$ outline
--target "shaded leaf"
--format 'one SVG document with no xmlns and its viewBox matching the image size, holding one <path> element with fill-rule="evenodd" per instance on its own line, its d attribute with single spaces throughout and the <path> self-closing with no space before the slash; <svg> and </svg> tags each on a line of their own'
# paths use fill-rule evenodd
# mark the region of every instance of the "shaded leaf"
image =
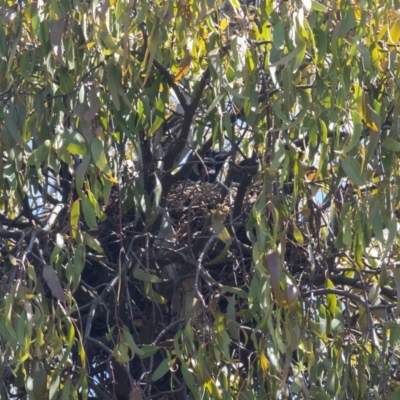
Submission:
<svg viewBox="0 0 400 400">
<path fill-rule="evenodd" d="M 97 95 L 97 91 L 95 87 L 92 87 L 88 94 L 89 102 L 89 110 L 85 112 L 84 117 L 87 122 L 91 122 L 95 117 L 99 110 L 100 106 L 100 102 Z"/>
<path fill-rule="evenodd" d="M 169 372 L 169 368 L 170 360 L 169 358 L 165 358 L 158 366 L 152 375 L 152 380 L 155 381 L 159 380 L 160 379 L 166 374 Z"/>
<path fill-rule="evenodd" d="M 60 90 L 62 94 L 68 94 L 72 93 L 75 87 L 74 82 L 69 72 L 63 67 L 61 67 L 59 72 L 60 86 Z"/>
<path fill-rule="evenodd" d="M 65 302 L 65 294 L 63 289 L 58 278 L 56 271 L 50 266 L 47 265 L 43 267 L 43 276 L 53 295 L 55 297 L 61 302 Z"/>
<path fill-rule="evenodd" d="M 360 165 L 354 157 L 348 156 L 342 161 L 342 167 L 345 172 L 351 181 L 358 186 L 364 186 L 366 183 L 365 177 L 361 174 L 361 167 Z"/>
<path fill-rule="evenodd" d="M 91 203 L 89 199 L 85 196 L 81 199 L 81 201 L 83 214 L 85 221 L 89 228 L 94 230 L 98 229 L 98 227 L 96 215 L 94 206 Z"/>
<path fill-rule="evenodd" d="M 133 273 L 133 277 L 136 279 L 146 282 L 154 283 L 158 283 L 162 282 L 162 279 L 161 279 L 155 275 L 153 275 L 139 268 L 135 268 Z"/>
<path fill-rule="evenodd" d="M 383 141 L 382 146 L 390 151 L 399 152 L 400 152 L 400 142 L 394 139 L 389 137 L 390 138 L 387 138 Z"/>
<path fill-rule="evenodd" d="M 286 55 L 278 61 L 270 64 L 269 67 L 275 67 L 286 64 L 293 60 L 294 59 L 299 55 L 304 53 L 305 49 L 305 43 L 304 45 L 303 43 L 298 46 L 297 46 L 295 50 Z"/>
<path fill-rule="evenodd" d="M 54 53 L 56 54 L 56 58 L 58 62 L 62 62 L 62 44 L 61 40 L 64 32 L 66 28 L 66 19 L 62 18 L 58 20 L 53 22 L 50 33 L 50 38 Z"/>
</svg>

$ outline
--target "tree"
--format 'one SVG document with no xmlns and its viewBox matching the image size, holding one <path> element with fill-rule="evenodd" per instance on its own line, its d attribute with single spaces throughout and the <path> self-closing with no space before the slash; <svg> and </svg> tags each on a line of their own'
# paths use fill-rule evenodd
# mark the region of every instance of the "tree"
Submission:
<svg viewBox="0 0 400 400">
<path fill-rule="evenodd" d="M 399 397 L 399 236 L 398 231 L 400 127 L 399 71 L 400 7 L 398 0 L 332 1 L 297 0 L 153 1 L 39 1 L 3 2 L 0 35 L 1 162 L 0 197 L 1 281 L 0 322 L 2 399 L 87 398 L 112 399 L 279 399 L 386 399 Z"/>
</svg>

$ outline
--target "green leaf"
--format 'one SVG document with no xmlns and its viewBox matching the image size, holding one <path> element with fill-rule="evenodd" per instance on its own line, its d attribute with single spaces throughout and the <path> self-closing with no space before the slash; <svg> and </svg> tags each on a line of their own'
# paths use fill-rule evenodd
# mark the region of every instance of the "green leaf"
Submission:
<svg viewBox="0 0 400 400">
<path fill-rule="evenodd" d="M 284 25 L 282 21 L 278 21 L 276 25 L 274 27 L 273 35 L 273 39 L 274 47 L 277 49 L 283 49 L 283 48 L 285 41 L 285 29 Z"/>
<path fill-rule="evenodd" d="M 342 167 L 348 178 L 356 185 L 360 187 L 365 185 L 366 181 L 365 177 L 361 174 L 361 169 L 360 165 L 354 157 L 348 156 L 342 161 Z"/>
<path fill-rule="evenodd" d="M 69 94 L 73 92 L 75 87 L 74 82 L 70 75 L 66 69 L 62 67 L 63 68 L 60 68 L 59 76 L 60 84 L 60 90 L 62 94 Z"/>
<path fill-rule="evenodd" d="M 128 363 L 131 359 L 130 355 L 129 354 L 129 347 L 125 342 L 121 342 L 117 344 L 116 344 L 113 350 L 113 355 L 118 362 L 122 364 L 124 364 Z"/>
<path fill-rule="evenodd" d="M 66 337 L 63 338 L 65 345 L 66 343 L 65 350 L 59 364 L 63 367 L 70 355 L 70 352 L 74 344 L 75 340 L 75 330 L 74 325 L 69 317 L 65 317 L 63 320 L 64 326 L 64 328 L 66 332 Z"/>
<path fill-rule="evenodd" d="M 56 241 L 50 260 L 50 264 L 53 264 L 56 258 L 64 247 L 64 241 L 63 236 L 59 233 L 57 233 L 56 236 Z"/>
<path fill-rule="evenodd" d="M 134 278 L 139 280 L 141 281 L 153 283 L 161 283 L 162 281 L 162 279 L 161 279 L 155 275 L 153 275 L 143 270 L 139 267 L 137 267 L 134 269 L 133 276 Z"/>
<path fill-rule="evenodd" d="M 103 253 L 103 250 L 99 241 L 86 232 L 83 232 L 83 236 L 85 244 L 90 247 L 94 250 L 99 253 Z"/>
<path fill-rule="evenodd" d="M 86 196 L 84 196 L 81 200 L 83 215 L 86 223 L 90 229 L 97 230 L 98 228 L 96 216 L 95 209 L 94 207 Z"/>
<path fill-rule="evenodd" d="M 84 183 L 86 176 L 87 171 L 89 167 L 90 161 L 90 155 L 86 154 L 81 161 L 76 170 L 75 179 L 75 185 L 78 195 L 82 198 L 84 198 L 85 194 L 83 193 Z"/>
<path fill-rule="evenodd" d="M 154 197 L 154 205 L 155 209 L 158 209 L 160 203 L 162 192 L 162 187 L 161 183 L 156 174 L 155 178 Z"/>
<path fill-rule="evenodd" d="M 337 302 L 336 295 L 332 294 L 328 294 L 326 295 L 327 299 L 327 305 L 328 309 L 333 317 L 335 314 L 336 306 Z M 335 287 L 332 281 L 328 279 L 326 279 L 325 286 L 326 288 L 330 288 L 334 289 Z"/>
<path fill-rule="evenodd" d="M 143 350 L 140 349 L 136 344 L 130 332 L 128 327 L 124 325 L 123 328 L 123 338 L 124 340 L 128 345 L 131 350 L 132 354 L 142 355 L 143 357 L 144 353 Z"/>
<path fill-rule="evenodd" d="M 83 138 L 80 134 L 76 132 L 75 134 L 71 135 L 65 135 L 66 143 L 66 147 L 69 152 L 74 155 L 84 156 L 87 150 L 86 151 L 86 146 L 85 142 Z"/>
<path fill-rule="evenodd" d="M 36 280 L 37 278 L 35 270 L 33 266 L 34 265 L 29 264 L 27 267 L 27 271 L 29 279 L 35 284 L 36 284 Z"/>
<path fill-rule="evenodd" d="M 164 122 L 165 120 L 165 105 L 164 101 L 162 97 L 157 98 L 156 109 L 156 118 L 150 129 L 148 134 L 151 136 L 152 135 L 159 129 Z"/>
<path fill-rule="evenodd" d="M 46 371 L 43 362 L 38 360 L 34 360 L 32 365 L 32 369 L 30 375 L 27 379 L 26 387 L 31 396 L 35 399 L 43 399 L 46 392 L 46 382 L 47 378 L 46 375 Z"/>
<path fill-rule="evenodd" d="M 345 326 L 343 322 L 343 321 L 340 320 L 336 318 L 333 318 L 331 322 L 331 331 L 333 335 L 335 335 L 342 331 L 344 331 L 343 330 Z"/>
<path fill-rule="evenodd" d="M 143 354 L 139 354 L 139 358 L 142 359 L 144 359 L 152 356 L 161 348 L 155 345 L 146 345 L 148 346 L 144 346 L 140 349 L 142 353 Z"/>
<path fill-rule="evenodd" d="M 302 43 L 299 45 L 291 52 L 278 61 L 270 64 L 269 65 L 268 67 L 275 67 L 289 63 L 289 62 L 305 52 L 305 44 Z"/>
<path fill-rule="evenodd" d="M 353 131 L 349 142 L 345 147 L 343 150 L 344 152 L 348 152 L 357 145 L 359 144 L 360 139 L 362 132 L 362 118 L 359 112 L 355 111 L 351 111 L 352 119 L 352 123 Z"/>
<path fill-rule="evenodd" d="M 400 340 L 400 325 L 396 322 L 392 322 L 390 323 L 389 323 L 388 327 L 390 330 L 389 342 L 391 346 L 392 346 L 399 342 Z"/>
<path fill-rule="evenodd" d="M 78 243 L 75 249 L 73 256 L 69 261 L 66 268 L 66 274 L 68 281 L 72 286 L 71 291 L 73 294 L 79 286 L 81 276 L 85 261 L 85 251 L 84 247 L 82 243 Z"/>
<path fill-rule="evenodd" d="M 112 61 L 110 61 L 110 62 L 107 66 L 106 73 L 107 71 L 107 78 L 109 85 L 108 85 L 111 95 L 112 100 L 116 110 L 118 111 L 120 110 L 119 89 L 121 86 L 121 77 L 120 70 L 116 67 Z"/>
<path fill-rule="evenodd" d="M 51 378 L 49 394 L 49 400 L 55 400 L 57 399 L 60 381 L 60 374 L 53 374 Z"/>
<path fill-rule="evenodd" d="M 186 384 L 190 390 L 194 390 L 194 385 L 195 385 L 193 373 L 189 371 L 188 367 L 187 366 L 183 360 L 181 360 L 181 366 L 180 368 L 184 379 Z"/>
<path fill-rule="evenodd" d="M 230 286 L 223 285 L 221 289 L 222 289 L 222 291 L 230 293 L 233 293 L 241 297 L 246 299 L 247 297 L 247 293 L 242 289 L 234 287 L 230 287 Z"/>
<path fill-rule="evenodd" d="M 218 78 L 218 83 L 223 88 L 230 94 L 235 97 L 240 98 L 245 98 L 243 99 L 249 98 L 241 93 L 234 89 L 229 83 L 227 79 L 225 69 L 223 65 L 219 50 L 215 49 L 208 53 L 209 59 L 214 70 Z M 218 92 L 218 96 L 222 95 Z"/>
<path fill-rule="evenodd" d="M 160 43 L 160 30 L 159 28 L 160 20 L 157 16 L 154 21 L 148 44 L 147 46 L 143 64 L 147 62 L 147 66 L 143 83 L 143 87 L 145 85 L 150 75 L 151 68 L 153 64 L 157 50 L 159 49 Z"/>
<path fill-rule="evenodd" d="M 13 327 L 12 327 L 10 319 L 6 316 L 0 316 L 0 332 L 3 337 L 8 341 L 6 342 L 11 344 L 10 345 L 14 347 L 17 346 L 18 342 L 18 338 L 16 333 Z"/>
<path fill-rule="evenodd" d="M 169 358 L 165 358 L 158 366 L 152 375 L 152 380 L 155 381 L 159 380 L 160 379 L 166 374 L 169 372 L 170 359 Z"/>
<path fill-rule="evenodd" d="M 71 395 L 72 384 L 69 378 L 64 382 L 64 386 L 62 392 L 62 400 L 69 400 L 72 398 Z"/>
<path fill-rule="evenodd" d="M 12 111 L 8 112 L 5 117 L 5 125 L 7 129 L 8 132 L 18 145 L 25 147 L 26 145 L 21 135 L 21 132 L 17 122 L 18 117 L 15 112 Z"/>
<path fill-rule="evenodd" d="M 222 397 L 221 393 L 214 380 L 212 379 L 210 379 L 204 383 L 204 386 L 212 397 L 212 399 L 218 400 L 222 399 Z"/>
<path fill-rule="evenodd" d="M 390 151 L 399 152 L 400 152 L 400 142 L 394 139 L 389 137 L 384 140 L 382 144 L 383 147 Z"/>
<path fill-rule="evenodd" d="M 105 171 L 107 165 L 107 161 L 104 150 L 104 143 L 98 138 L 96 137 L 92 139 L 91 146 L 91 152 L 93 160 L 100 171 Z"/>
<path fill-rule="evenodd" d="M 302 43 L 297 46 L 301 49 L 300 50 L 298 54 L 297 54 L 295 58 L 295 62 L 293 64 L 292 69 L 293 73 L 297 72 L 297 71 L 301 65 L 304 60 L 305 55 L 306 51 L 306 43 Z"/>
<path fill-rule="evenodd" d="M 340 23 L 340 28 L 339 33 L 340 37 L 344 37 L 348 32 L 350 30 L 355 28 L 356 22 L 353 7 L 350 7 L 343 11 L 344 16 L 342 21 Z"/>
<path fill-rule="evenodd" d="M 275 173 L 280 167 L 285 158 L 286 154 L 285 148 L 283 143 L 280 139 L 275 142 L 275 152 L 273 160 L 270 167 L 271 173 Z"/>
<path fill-rule="evenodd" d="M 327 7 L 320 3 L 314 0 L 311 1 L 312 4 L 311 9 L 315 11 L 320 12 L 327 13 L 328 11 Z"/>
<path fill-rule="evenodd" d="M 88 200 L 89 200 L 94 209 L 96 216 L 99 217 L 101 213 L 100 207 L 96 198 L 90 190 L 87 190 L 86 192 Z"/>
<path fill-rule="evenodd" d="M 26 328 L 26 321 L 27 323 L 26 313 L 24 310 L 20 315 L 17 321 L 17 336 L 20 342 L 23 343 L 25 342 Z M 25 360 L 21 360 L 22 354 L 20 354 L 20 358 L 19 362 L 21 362 Z M 25 354 L 22 355 L 25 356 Z M 29 358 L 29 353 L 28 356 Z"/>
<path fill-rule="evenodd" d="M 70 218 L 71 232 L 73 237 L 76 238 L 77 232 L 79 228 L 80 210 L 80 199 L 76 199 L 72 205 L 70 213 Z"/>
<path fill-rule="evenodd" d="M 346 216 L 346 217 L 343 222 L 343 226 L 342 235 L 343 244 L 349 247 L 352 243 L 352 238 L 353 238 L 352 234 L 351 223 L 351 219 Z"/>
</svg>

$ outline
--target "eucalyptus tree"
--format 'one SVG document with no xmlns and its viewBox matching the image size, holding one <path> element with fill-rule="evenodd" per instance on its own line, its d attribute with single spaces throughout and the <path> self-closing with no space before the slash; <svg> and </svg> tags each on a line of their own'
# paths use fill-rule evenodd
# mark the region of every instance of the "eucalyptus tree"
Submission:
<svg viewBox="0 0 400 400">
<path fill-rule="evenodd" d="M 28 1 L 1 3 L 0 50 L 0 149 L 0 277 L 1 398 L 198 399 L 366 399 L 398 398 L 399 392 L 399 236 L 398 232 L 400 127 L 399 71 L 400 7 L 398 0 L 328 1 L 300 0 L 156 0 Z"/>
</svg>

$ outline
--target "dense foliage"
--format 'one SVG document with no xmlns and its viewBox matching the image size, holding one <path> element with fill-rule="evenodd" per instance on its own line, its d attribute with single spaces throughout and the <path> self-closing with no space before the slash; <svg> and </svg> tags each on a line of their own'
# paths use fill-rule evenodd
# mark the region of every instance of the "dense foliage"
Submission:
<svg viewBox="0 0 400 400">
<path fill-rule="evenodd" d="M 400 397 L 399 347 L 400 237 L 398 231 L 400 128 L 400 2 L 396 0 L 329 1 L 299 0 L 109 0 L 1 1 L 0 48 L 0 175 L 0 399 L 275 399 L 392 399 Z"/>
</svg>

